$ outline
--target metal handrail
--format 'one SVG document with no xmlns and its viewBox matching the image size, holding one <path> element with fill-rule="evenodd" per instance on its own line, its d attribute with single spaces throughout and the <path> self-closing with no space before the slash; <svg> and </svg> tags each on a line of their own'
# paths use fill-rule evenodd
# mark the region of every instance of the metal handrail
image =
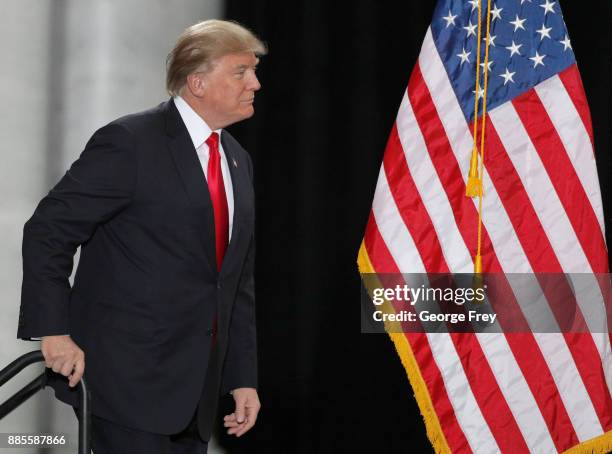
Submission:
<svg viewBox="0 0 612 454">
<path fill-rule="evenodd" d="M 77 413 L 79 422 L 78 449 L 78 454 L 90 454 L 90 434 L 91 420 L 89 390 L 83 377 L 78 384 L 79 406 Z M 2 419 L 37 392 L 46 386 L 46 373 L 44 372 L 12 396 L 0 405 L 0 419 Z M 34 363 L 44 361 L 44 357 L 41 351 L 33 351 L 20 356 L 0 371 L 0 387 L 27 366 Z"/>
</svg>

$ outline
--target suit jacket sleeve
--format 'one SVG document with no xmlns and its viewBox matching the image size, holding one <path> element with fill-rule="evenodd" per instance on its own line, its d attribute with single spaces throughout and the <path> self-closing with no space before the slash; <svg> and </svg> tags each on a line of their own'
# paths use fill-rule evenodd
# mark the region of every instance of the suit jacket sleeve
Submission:
<svg viewBox="0 0 612 454">
<path fill-rule="evenodd" d="M 93 135 L 82 154 L 60 181 L 39 204 L 33 215 L 24 226 L 23 241 L 23 281 L 18 333 L 19 338 L 29 338 L 50 335 L 69 334 L 68 311 L 70 292 L 69 278 L 73 267 L 73 258 L 77 248 L 91 237 L 97 226 L 106 222 L 129 204 L 135 187 L 136 173 L 133 138 L 132 134 L 123 126 L 113 123 L 102 128 Z"/>
<path fill-rule="evenodd" d="M 229 343 L 223 373 L 221 389 L 223 394 L 237 388 L 246 387 L 257 388 L 257 351 L 256 328 L 255 293 L 254 265 L 255 261 L 255 237 L 254 232 L 251 237 L 239 284 L 231 318 L 229 333 Z M 252 166 L 249 158 L 249 172 L 252 180 Z"/>
</svg>

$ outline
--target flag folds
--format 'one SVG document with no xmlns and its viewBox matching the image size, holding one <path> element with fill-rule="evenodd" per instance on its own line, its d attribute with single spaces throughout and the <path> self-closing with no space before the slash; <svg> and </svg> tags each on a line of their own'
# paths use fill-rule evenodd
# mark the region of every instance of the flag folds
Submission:
<svg viewBox="0 0 612 454">
<path fill-rule="evenodd" d="M 387 144 L 358 261 L 361 273 L 472 273 L 479 248 L 485 273 L 609 273 L 602 205 L 593 150 L 593 138 L 589 110 L 559 2 L 547 0 L 439 0 L 405 92 Z M 390 333 L 408 375 L 425 421 L 428 435 L 437 452 L 539 452 L 606 452 L 612 449 L 612 354 L 609 333 Z M 465 195 L 474 149 L 480 165 L 483 200 Z"/>
</svg>

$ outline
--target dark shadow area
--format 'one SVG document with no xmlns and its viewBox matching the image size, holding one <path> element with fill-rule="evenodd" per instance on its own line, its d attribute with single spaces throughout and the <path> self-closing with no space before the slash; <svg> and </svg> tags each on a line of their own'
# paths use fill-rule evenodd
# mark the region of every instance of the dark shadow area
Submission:
<svg viewBox="0 0 612 454">
<path fill-rule="evenodd" d="M 229 129 L 253 156 L 256 175 L 257 213 L 257 277 L 261 412 L 257 428 L 238 441 L 221 435 L 221 443 L 230 453 L 373 453 L 432 452 L 407 377 L 390 340 L 384 335 L 360 335 L 360 282 L 355 260 L 369 212 L 386 141 L 430 20 L 435 2 L 340 2 L 302 1 L 290 2 L 227 0 L 226 16 L 250 27 L 269 44 L 269 55 L 262 60 L 259 73 L 263 88 L 256 100 L 256 117 Z M 611 17 L 603 0 L 587 6 L 582 2 L 566 1 L 562 4 L 592 111 L 601 184 L 608 225 L 612 225 L 611 163 L 609 139 L 610 26 L 598 26 L 597 39 L 593 34 L 593 10 L 599 10 L 601 19 Z M 232 408 L 228 398 L 225 410 Z"/>
</svg>

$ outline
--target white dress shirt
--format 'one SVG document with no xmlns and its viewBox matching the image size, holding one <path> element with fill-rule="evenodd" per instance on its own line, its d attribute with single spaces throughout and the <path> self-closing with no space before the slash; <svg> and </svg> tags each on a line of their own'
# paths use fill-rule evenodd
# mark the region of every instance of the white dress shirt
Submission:
<svg viewBox="0 0 612 454">
<path fill-rule="evenodd" d="M 206 141 L 212 132 L 216 132 L 219 136 L 219 150 L 221 161 L 221 168 L 227 201 L 229 222 L 228 231 L 229 235 L 227 240 L 231 239 L 233 223 L 234 203 L 232 182 L 227 159 L 220 140 L 222 129 L 212 131 L 206 123 L 181 96 L 175 96 L 174 101 L 180 115 L 188 131 L 201 164 L 205 178 L 204 185 L 207 181 L 207 171 L 210 151 Z"/>
</svg>

